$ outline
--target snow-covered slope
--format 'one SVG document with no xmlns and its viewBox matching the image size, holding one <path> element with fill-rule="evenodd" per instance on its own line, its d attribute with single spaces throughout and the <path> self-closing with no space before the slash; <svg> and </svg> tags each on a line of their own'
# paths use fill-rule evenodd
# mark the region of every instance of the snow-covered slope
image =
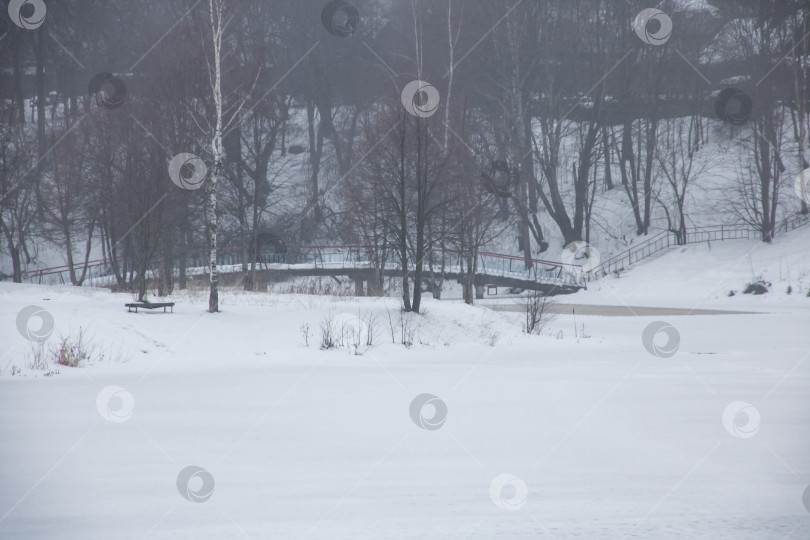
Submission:
<svg viewBox="0 0 810 540">
<path fill-rule="evenodd" d="M 619 304 L 695 308 L 712 307 L 716 308 L 766 310 L 777 307 L 810 310 L 810 226 L 805 226 L 792 232 L 780 235 L 770 245 L 757 240 L 731 240 L 675 247 L 651 259 L 628 266 L 618 278 L 611 275 L 590 284 L 589 289 L 565 298 L 565 303 Z M 760 280 L 771 283 L 770 293 L 759 296 L 742 294 L 747 285 Z"/>
</svg>

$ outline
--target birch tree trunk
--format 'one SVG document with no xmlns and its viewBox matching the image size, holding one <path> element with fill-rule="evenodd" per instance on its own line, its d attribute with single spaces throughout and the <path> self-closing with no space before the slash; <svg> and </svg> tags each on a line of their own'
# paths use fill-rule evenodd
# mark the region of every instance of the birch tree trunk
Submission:
<svg viewBox="0 0 810 540">
<path fill-rule="evenodd" d="M 224 161 L 224 151 L 222 142 L 223 124 L 223 106 L 221 80 L 221 54 L 223 30 L 223 16 L 224 0 L 209 0 L 213 47 L 213 69 L 211 73 L 211 83 L 216 115 L 212 143 L 213 166 L 207 186 L 207 206 L 206 211 L 210 276 L 209 313 L 218 312 L 217 226 L 217 185 Z"/>
</svg>

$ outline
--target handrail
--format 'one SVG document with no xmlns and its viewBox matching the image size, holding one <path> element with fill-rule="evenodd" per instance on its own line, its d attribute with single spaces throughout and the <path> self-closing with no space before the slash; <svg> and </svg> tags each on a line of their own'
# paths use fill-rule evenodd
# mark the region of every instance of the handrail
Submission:
<svg viewBox="0 0 810 540">
<path fill-rule="evenodd" d="M 602 262 L 592 270 L 584 273 L 583 266 L 561 262 L 530 258 L 533 265 L 539 265 L 559 269 L 556 279 L 561 279 L 560 272 L 564 271 L 580 278 L 583 282 L 598 279 L 614 271 L 649 257 L 674 245 L 748 238 L 761 232 L 749 226 L 741 225 L 709 225 L 701 227 L 694 227 L 686 231 L 686 237 L 682 239 L 673 231 L 662 231 L 640 243 Z M 338 264 L 345 268 L 347 262 L 356 263 L 369 261 L 360 261 L 351 256 L 363 251 L 374 250 L 374 245 L 349 245 L 331 246 L 287 246 L 283 264 L 313 264 L 317 267 Z M 532 270 L 524 268 L 512 268 L 511 261 L 522 262 L 526 259 L 522 256 L 496 253 L 487 251 L 478 253 L 481 270 L 487 271 L 486 258 L 509 261 L 509 269 L 502 265 L 500 271 L 504 274 L 522 274 L 531 275 Z M 796 213 L 781 220 L 773 230 L 790 231 L 810 223 L 810 214 Z M 58 266 L 28 270 L 21 272 L 26 278 L 39 277 L 62 273 L 70 270 L 70 265 L 65 264 Z M 103 258 L 86 262 L 74 262 L 73 267 L 77 269 L 101 266 L 110 263 Z M 314 260 L 297 263 L 290 262 L 286 255 L 297 256 L 309 252 L 315 252 Z M 234 248 L 219 249 L 220 255 L 242 255 L 242 251 Z M 447 249 L 438 251 L 443 255 L 460 256 L 462 252 Z M 338 255 L 343 255 L 339 261 L 325 260 L 324 255 Z M 327 250 L 336 250 L 338 253 L 322 253 Z M 498 271 L 496 267 L 489 265 L 489 270 Z M 536 269 L 534 279 L 538 280 Z M 543 279 L 552 279 L 550 275 Z"/>
<path fill-rule="evenodd" d="M 532 258 L 530 259 L 533 264 L 536 264 L 548 266 L 569 267 L 573 269 L 581 268 L 581 265 L 577 265 L 558 261 L 550 261 Z M 479 255 L 511 260 L 523 261 L 526 259 L 522 256 L 501 254 L 489 252 L 479 252 Z"/>
<path fill-rule="evenodd" d="M 38 269 L 23 270 L 22 274 L 26 276 L 39 276 L 50 275 L 63 272 L 70 270 L 70 265 L 66 264 L 58 266 Z M 102 265 L 107 262 L 103 259 L 99 259 L 97 260 L 89 261 L 86 263 L 74 263 L 72 267 L 79 269 L 86 266 L 88 268 Z"/>
<path fill-rule="evenodd" d="M 628 266 L 674 245 L 683 245 L 687 244 L 736 239 L 750 239 L 752 235 L 760 235 L 761 231 L 745 225 L 721 225 L 696 226 L 686 231 L 685 238 L 679 240 L 679 234 L 669 230 L 663 231 L 639 244 L 601 263 L 593 270 L 589 272 L 587 277 L 593 280 L 598 279 L 612 272 L 612 267 L 622 264 L 626 261 Z M 789 231 L 810 223 L 810 214 L 797 213 L 781 220 L 773 229 Z M 647 253 L 640 257 L 633 258 L 633 256 L 650 249 Z M 666 245 L 662 242 L 666 238 Z"/>
<path fill-rule="evenodd" d="M 632 263 L 632 258 L 633 254 L 643 250 L 665 238 L 667 239 L 667 247 L 669 247 L 669 235 L 673 233 L 669 231 L 663 231 L 646 240 L 642 243 L 632 247 L 625 251 L 602 262 L 595 268 L 588 273 L 596 279 L 610 272 L 611 267 L 615 264 L 621 262 L 626 258 L 628 261 L 628 265 Z M 652 252 L 645 256 L 645 257 L 664 249 L 664 246 Z"/>
</svg>

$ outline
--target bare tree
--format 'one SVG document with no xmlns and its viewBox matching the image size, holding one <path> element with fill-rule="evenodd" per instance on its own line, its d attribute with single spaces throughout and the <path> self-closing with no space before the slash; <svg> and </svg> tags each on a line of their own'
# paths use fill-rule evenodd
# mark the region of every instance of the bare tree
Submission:
<svg viewBox="0 0 810 540">
<path fill-rule="evenodd" d="M 31 170 L 34 159 L 33 131 L 25 123 L 14 123 L 4 126 L 0 131 L 2 142 L 0 146 L 0 227 L 4 243 L 12 262 L 12 281 L 21 283 L 24 263 L 29 263 L 28 244 L 35 231 L 36 219 L 36 200 L 33 179 L 25 175 Z"/>
<path fill-rule="evenodd" d="M 706 143 L 708 122 L 700 116 L 695 116 L 670 119 L 663 122 L 659 141 L 657 145 L 656 158 L 661 173 L 666 180 L 669 192 L 667 197 L 655 196 L 665 213 L 669 230 L 677 235 L 679 245 L 686 242 L 686 209 L 688 192 L 710 168 L 715 161 L 704 152 L 700 152 Z"/>
</svg>

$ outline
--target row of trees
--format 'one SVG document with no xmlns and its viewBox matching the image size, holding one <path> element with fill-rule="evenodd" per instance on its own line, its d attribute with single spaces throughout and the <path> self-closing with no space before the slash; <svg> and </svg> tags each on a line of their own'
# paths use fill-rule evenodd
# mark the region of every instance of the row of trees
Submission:
<svg viewBox="0 0 810 540">
<path fill-rule="evenodd" d="M 211 311 L 217 311 L 217 253 L 224 247 L 241 255 L 244 288 L 255 288 L 259 245 L 268 237 L 291 244 L 363 244 L 379 268 L 392 261 L 401 265 L 403 308 L 419 312 L 423 290 L 440 296 L 443 264 L 448 252 L 466 268 L 465 296 L 471 303 L 478 250 L 499 239 L 514 238 L 527 266 L 558 237 L 563 244 L 591 238 L 596 203 L 606 192 L 623 191 L 636 236 L 650 233 L 656 215 L 663 215 L 667 228 L 684 238 L 693 187 L 718 169 L 719 157 L 705 150 L 727 147 L 740 169 L 731 171 L 737 192 L 717 195 L 728 214 L 758 229 L 766 242 L 773 238 L 779 216 L 808 207 L 783 191 L 792 173 L 807 168 L 808 82 L 810 9 L 793 0 L 710 0 L 711 9 L 692 11 L 673 1 L 658 6 L 672 24 L 673 34 L 660 45 L 642 38 L 662 31 L 662 19 L 632 25 L 645 2 L 598 0 L 528 0 L 511 4 L 478 0 L 404 0 L 322 4 L 289 0 L 211 0 L 207 2 L 87 1 L 49 2 L 46 20 L 38 29 L 22 29 L 7 20 L 0 78 L 2 153 L 0 157 L 0 228 L 16 282 L 46 244 L 63 250 L 74 285 L 85 280 L 87 260 L 102 255 L 121 286 L 146 294 L 148 272 L 156 276 L 160 295 L 185 286 L 187 260 L 204 257 L 211 270 Z M 184 189 L 169 179 L 168 163 L 180 152 L 202 157 L 207 174 L 200 190 Z M 188 165 L 180 173 L 194 176 Z"/>
</svg>

